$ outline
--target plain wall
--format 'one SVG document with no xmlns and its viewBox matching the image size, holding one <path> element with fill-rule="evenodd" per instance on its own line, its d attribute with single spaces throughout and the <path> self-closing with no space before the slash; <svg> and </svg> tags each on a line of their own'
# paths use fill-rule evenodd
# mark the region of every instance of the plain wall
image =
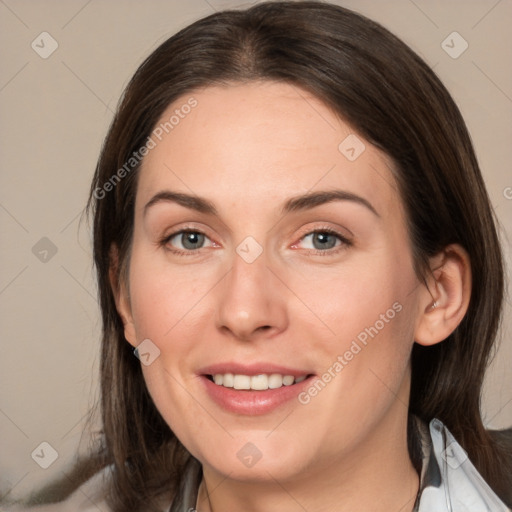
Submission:
<svg viewBox="0 0 512 512">
<path fill-rule="evenodd" d="M 97 393 L 99 353 L 99 319 L 88 226 L 80 221 L 99 149 L 124 86 L 143 59 L 166 38 L 193 21 L 216 10 L 257 3 L 207 0 L 93 1 L 48 1 L 6 0 L 0 3 L 0 50 L 2 70 L 0 81 L 0 224 L 2 241 L 0 248 L 0 312 L 2 353 L 0 363 L 0 495 L 10 491 L 10 497 L 18 496 L 44 482 L 62 475 L 79 445 L 84 418 Z M 512 2 L 508 0 L 436 1 L 417 0 L 349 0 L 336 2 L 374 18 L 400 37 L 432 65 L 458 103 L 470 130 L 494 208 L 503 228 L 504 250 L 510 272 L 512 223 L 512 70 Z M 508 298 L 503 331 L 503 341 L 487 377 L 482 411 L 488 427 L 501 428 L 512 425 L 512 339 L 511 304 Z M 58 452 L 58 458 L 47 470 L 40 467 L 30 455 L 45 440 Z M 470 46 L 456 59 L 442 48 L 442 42 L 456 30 Z M 30 46 L 35 39 L 39 53 L 51 50 L 51 40 L 41 32 L 48 32 L 58 44 L 58 49 L 45 60 Z M 462 48 L 463 41 L 455 35 L 452 52 Z"/>
</svg>

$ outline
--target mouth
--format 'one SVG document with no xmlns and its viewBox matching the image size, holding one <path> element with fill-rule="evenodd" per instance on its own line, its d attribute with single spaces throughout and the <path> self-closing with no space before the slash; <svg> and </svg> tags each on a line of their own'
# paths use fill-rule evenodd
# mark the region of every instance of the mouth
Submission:
<svg viewBox="0 0 512 512">
<path fill-rule="evenodd" d="M 251 416 L 268 414 L 286 404 L 299 406 L 298 395 L 311 384 L 316 375 L 303 370 L 298 370 L 270 364 L 255 364 L 251 365 L 223 364 L 202 369 L 199 373 L 200 380 L 207 397 L 224 411 L 240 415 Z"/>
</svg>

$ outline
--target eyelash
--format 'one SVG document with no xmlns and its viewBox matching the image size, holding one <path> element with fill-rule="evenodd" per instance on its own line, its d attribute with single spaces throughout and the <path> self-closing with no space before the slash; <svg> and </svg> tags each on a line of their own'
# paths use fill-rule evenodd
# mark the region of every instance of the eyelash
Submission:
<svg viewBox="0 0 512 512">
<path fill-rule="evenodd" d="M 195 256 L 200 249 L 190 250 L 183 250 L 169 247 L 169 243 L 171 239 L 180 234 L 190 233 L 204 235 L 207 239 L 208 237 L 206 234 L 200 230 L 186 227 L 167 235 L 160 240 L 159 245 L 163 247 L 168 251 L 174 254 L 181 256 Z"/>
<path fill-rule="evenodd" d="M 335 236 L 341 242 L 339 246 L 330 249 L 324 250 L 313 249 L 309 249 L 308 255 L 313 256 L 331 256 L 337 254 L 341 251 L 345 250 L 353 245 L 353 242 L 335 230 L 331 228 L 327 227 L 317 228 L 304 234 L 299 238 L 299 242 L 303 240 L 307 236 L 314 234 L 327 234 Z"/>
<path fill-rule="evenodd" d="M 335 236 L 340 240 L 341 244 L 337 247 L 325 250 L 311 249 L 309 251 L 309 255 L 327 256 L 336 254 L 340 251 L 352 246 L 353 242 L 336 231 L 331 228 L 319 228 L 309 231 L 300 237 L 299 242 L 303 240 L 308 235 L 321 233 Z M 192 256 L 197 255 L 197 251 L 201 249 L 189 250 L 183 250 L 169 247 L 168 245 L 171 239 L 180 234 L 190 233 L 203 235 L 207 238 L 209 237 L 201 230 L 189 228 L 183 228 L 164 237 L 159 241 L 159 245 L 162 246 L 171 253 L 181 256 Z"/>
</svg>

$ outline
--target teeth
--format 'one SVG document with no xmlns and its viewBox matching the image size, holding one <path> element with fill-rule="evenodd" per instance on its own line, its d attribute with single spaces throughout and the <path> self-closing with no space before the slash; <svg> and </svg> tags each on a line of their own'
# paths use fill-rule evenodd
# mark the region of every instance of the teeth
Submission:
<svg viewBox="0 0 512 512">
<path fill-rule="evenodd" d="M 246 375 L 234 375 L 234 383 L 233 387 L 236 389 L 241 390 L 246 390 L 251 389 L 251 377 Z"/>
<path fill-rule="evenodd" d="M 250 379 L 250 388 L 254 390 L 264 390 L 268 389 L 268 379 L 267 375 L 263 374 L 262 375 L 252 376 Z"/>
<path fill-rule="evenodd" d="M 282 387 L 283 383 L 283 377 L 279 374 L 271 374 L 268 378 L 268 388 L 270 389 L 274 389 Z"/>
<path fill-rule="evenodd" d="M 227 373 L 229 374 L 220 375 L 221 379 L 223 380 L 222 385 L 225 387 L 233 387 L 234 385 L 234 378 L 233 374 L 231 374 Z"/>
<path fill-rule="evenodd" d="M 212 376 L 215 384 L 222 386 L 239 390 L 261 390 L 276 389 L 285 386 L 289 386 L 295 383 L 300 383 L 306 379 L 306 375 L 301 376 L 296 378 L 292 375 L 270 374 L 271 375 L 263 374 L 252 376 L 237 374 L 225 373 L 227 374 L 216 374 Z"/>
<path fill-rule="evenodd" d="M 283 377 L 283 384 L 286 386 L 292 385 L 294 382 L 295 378 L 292 376 L 291 376 L 288 375 Z"/>
</svg>

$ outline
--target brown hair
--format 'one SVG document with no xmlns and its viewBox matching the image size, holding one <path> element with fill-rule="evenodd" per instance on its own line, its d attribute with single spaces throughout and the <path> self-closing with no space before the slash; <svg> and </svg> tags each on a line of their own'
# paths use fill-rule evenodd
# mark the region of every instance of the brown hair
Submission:
<svg viewBox="0 0 512 512">
<path fill-rule="evenodd" d="M 103 326 L 103 341 L 101 359 L 101 405 L 104 434 L 104 448 L 96 457 L 99 466 L 112 463 L 114 470 L 109 500 L 114 511 L 147 509 L 154 498 L 175 493 L 183 466 L 189 455 L 157 411 L 146 388 L 139 363 L 125 337 L 109 280 L 111 246 L 117 246 L 121 263 L 127 261 L 132 237 L 138 164 L 107 193 L 98 193 L 119 169 L 143 146 L 166 108 L 179 97 L 209 85 L 259 80 L 288 82 L 309 91 L 333 109 L 370 142 L 388 154 L 395 163 L 398 188 L 405 207 L 418 277 L 425 278 L 429 258 L 451 243 L 460 244 L 469 253 L 473 278 L 470 308 L 459 326 L 445 341 L 431 347 L 414 346 L 412 357 L 412 384 L 409 410 L 427 422 L 435 417 L 444 422 L 465 449 L 473 463 L 498 494 L 505 496 L 512 471 L 501 449 L 484 428 L 480 412 L 480 396 L 484 374 L 497 334 L 502 306 L 504 282 L 501 252 L 490 203 L 465 124 L 455 103 L 436 75 L 410 48 L 377 23 L 347 9 L 322 2 L 267 2 L 243 11 L 222 11 L 193 23 L 163 43 L 141 65 L 126 88 L 105 141 L 94 176 L 89 204 L 94 214 L 94 255 L 99 285 Z"/>
</svg>

